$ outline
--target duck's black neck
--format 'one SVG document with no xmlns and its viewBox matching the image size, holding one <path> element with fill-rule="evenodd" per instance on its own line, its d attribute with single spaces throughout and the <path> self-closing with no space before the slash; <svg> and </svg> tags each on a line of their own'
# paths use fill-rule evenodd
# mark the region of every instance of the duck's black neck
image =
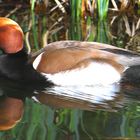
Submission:
<svg viewBox="0 0 140 140">
<path fill-rule="evenodd" d="M 28 55 L 24 49 L 19 52 L 14 54 L 4 54 L 0 56 L 0 75 L 15 81 L 17 81 L 28 85 L 28 84 L 32 86 L 32 85 L 41 86 L 49 86 L 53 85 L 52 83 L 46 80 L 46 78 L 39 73 L 33 68 L 32 64 L 29 63 L 28 59 Z"/>
</svg>

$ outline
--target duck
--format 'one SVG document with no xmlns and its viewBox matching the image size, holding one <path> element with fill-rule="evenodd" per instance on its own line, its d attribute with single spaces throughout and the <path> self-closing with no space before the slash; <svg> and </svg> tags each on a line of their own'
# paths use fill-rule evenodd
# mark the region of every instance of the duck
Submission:
<svg viewBox="0 0 140 140">
<path fill-rule="evenodd" d="M 0 76 L 3 76 L 12 80 L 24 83 L 32 84 L 39 85 L 37 84 L 44 85 L 50 87 L 55 85 L 60 86 L 83 86 L 106 85 L 120 82 L 123 79 L 127 79 L 126 76 L 132 72 L 132 68 L 135 67 L 136 71 L 139 71 L 140 59 L 140 55 L 131 51 L 120 48 L 110 45 L 102 43 L 94 42 L 74 41 L 70 40 L 62 41 L 57 41 L 49 44 L 38 52 L 33 56 L 33 62 L 28 60 L 31 58 L 31 55 L 28 55 L 26 50 L 24 46 L 24 34 L 21 28 L 18 23 L 9 18 L 0 17 L 0 48 L 1 52 L 0 59 Z M 128 81 L 132 78 L 130 77 Z"/>
</svg>

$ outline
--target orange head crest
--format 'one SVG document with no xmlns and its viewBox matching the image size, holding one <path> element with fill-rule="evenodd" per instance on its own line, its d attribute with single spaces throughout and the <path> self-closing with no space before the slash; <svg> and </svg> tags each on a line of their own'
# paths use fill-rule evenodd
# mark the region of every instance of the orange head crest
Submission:
<svg viewBox="0 0 140 140">
<path fill-rule="evenodd" d="M 14 21 L 8 18 L 0 17 L 0 49 L 1 49 L 6 53 L 15 53 L 19 51 L 23 48 L 23 32 L 19 25 Z"/>
</svg>

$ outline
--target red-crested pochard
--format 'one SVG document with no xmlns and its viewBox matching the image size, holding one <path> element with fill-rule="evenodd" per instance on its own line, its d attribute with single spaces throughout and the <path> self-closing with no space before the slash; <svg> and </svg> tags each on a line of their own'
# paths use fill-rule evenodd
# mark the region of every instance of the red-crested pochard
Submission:
<svg viewBox="0 0 140 140">
<path fill-rule="evenodd" d="M 36 58 L 33 63 L 33 66 L 28 60 L 29 58 L 23 46 L 23 40 L 24 36 L 22 30 L 18 24 L 12 20 L 8 18 L 0 17 L 0 47 L 4 53 L 0 55 L 0 74 L 11 79 L 19 81 L 37 83 L 44 83 L 49 86 L 52 85 L 75 86 L 77 85 L 82 86 L 87 85 L 85 86 L 90 86 L 98 84 L 101 85 L 112 84 L 120 81 L 123 74 L 128 71 L 131 75 L 131 71 L 130 67 L 136 68 L 136 71 L 139 71 L 140 57 L 138 54 L 106 44 L 93 42 L 68 41 L 60 41 L 48 44 L 43 50 Z"/>
</svg>

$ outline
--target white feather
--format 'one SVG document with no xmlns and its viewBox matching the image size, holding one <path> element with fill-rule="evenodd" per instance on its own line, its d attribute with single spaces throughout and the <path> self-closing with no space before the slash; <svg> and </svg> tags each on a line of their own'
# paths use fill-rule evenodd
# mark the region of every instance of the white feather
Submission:
<svg viewBox="0 0 140 140">
<path fill-rule="evenodd" d="M 121 79 L 121 75 L 120 74 L 115 68 L 110 65 L 106 63 L 102 63 L 92 62 L 88 67 L 84 68 L 77 69 L 71 70 L 66 71 L 57 73 L 55 74 L 49 74 L 41 73 L 44 75 L 51 81 L 57 85 L 70 86 L 79 85 L 83 86 L 84 85 L 92 86 L 90 85 L 105 85 L 112 84 L 119 81 Z"/>
<path fill-rule="evenodd" d="M 37 69 L 37 67 L 41 60 L 41 58 L 43 54 L 42 52 L 41 54 L 37 56 L 38 57 L 34 60 L 33 64 L 33 68 L 36 69 Z"/>
</svg>

